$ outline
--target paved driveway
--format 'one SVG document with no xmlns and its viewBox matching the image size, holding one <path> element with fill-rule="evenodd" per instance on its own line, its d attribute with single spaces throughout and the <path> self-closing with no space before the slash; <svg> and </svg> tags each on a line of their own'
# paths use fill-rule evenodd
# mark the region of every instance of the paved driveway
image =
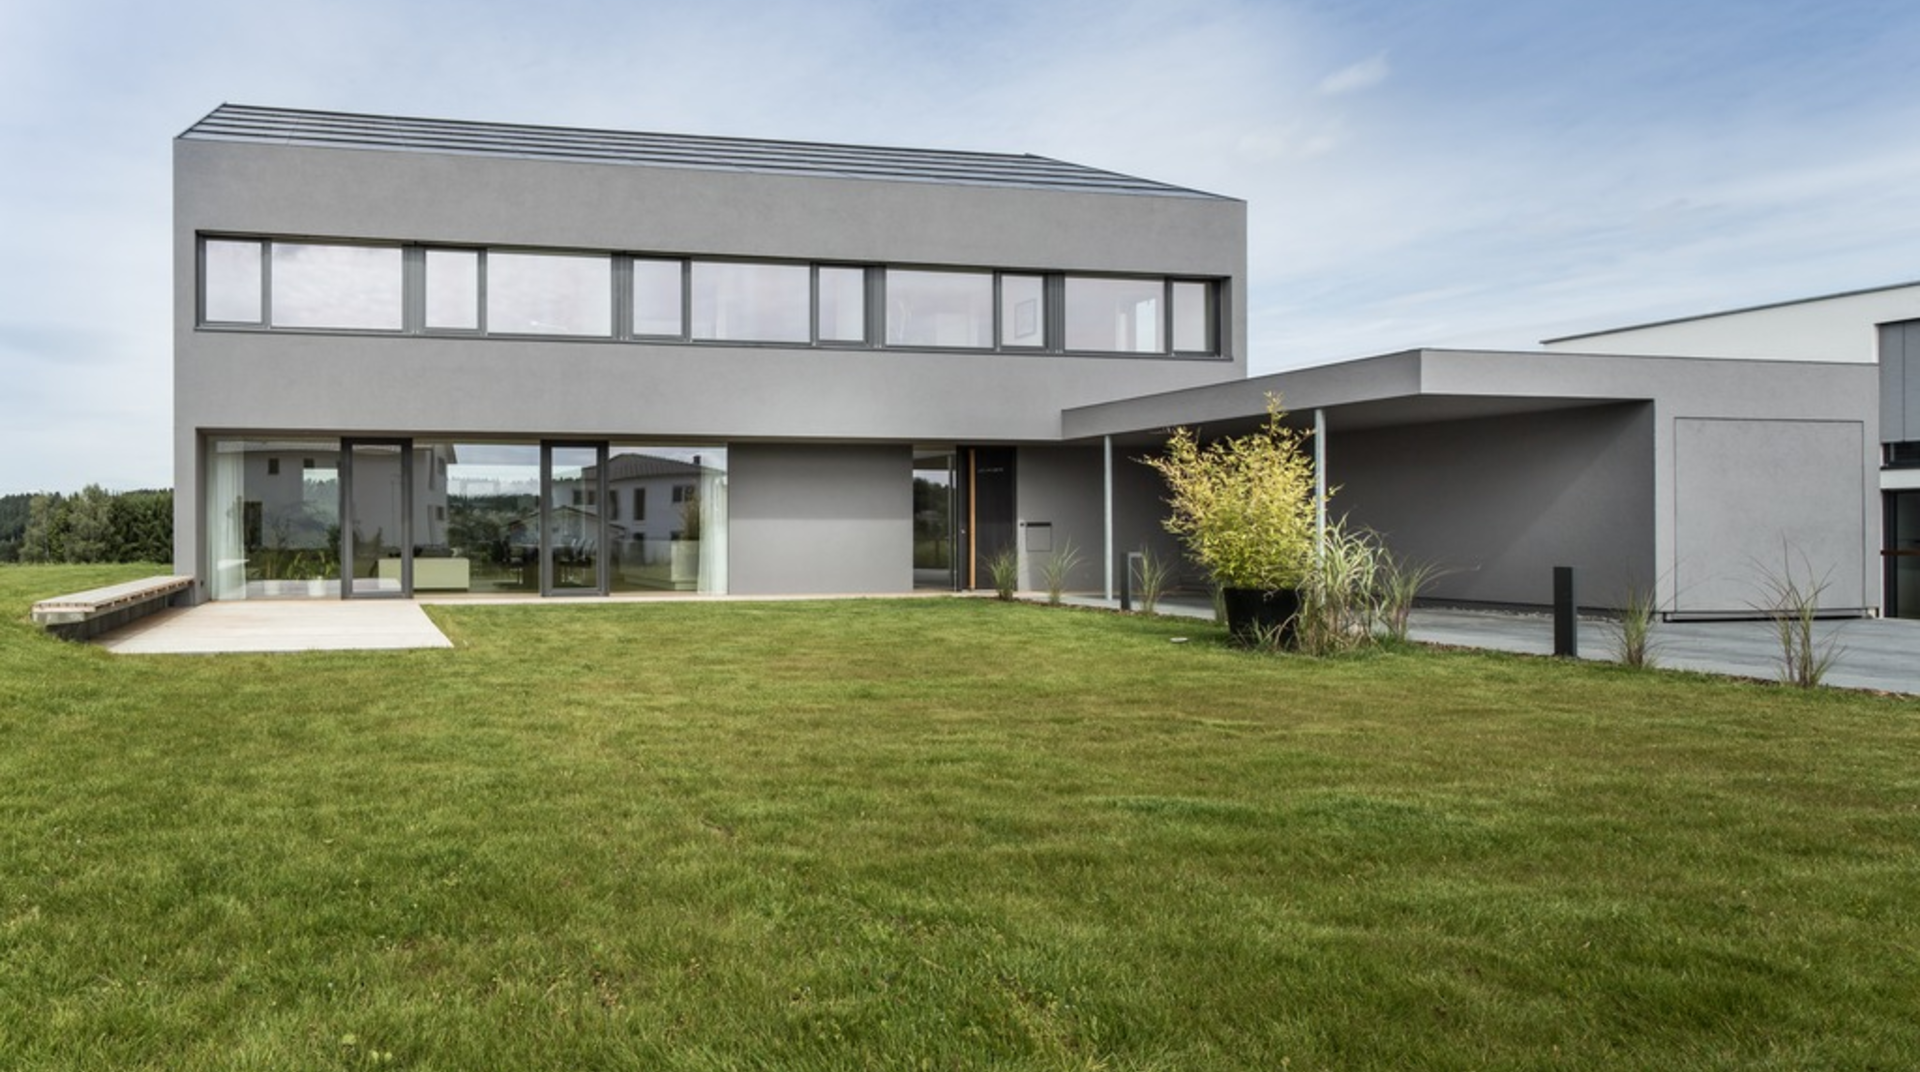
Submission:
<svg viewBox="0 0 1920 1072">
<path fill-rule="evenodd" d="M 1833 646 L 1834 662 L 1825 679 L 1831 685 L 1920 695 L 1920 621 L 1892 619 L 1839 619 L 1816 623 L 1816 643 Z M 1771 624 L 1762 620 L 1658 623 L 1653 634 L 1654 653 L 1658 666 L 1770 680 L 1779 679 L 1779 642 Z M 1544 656 L 1553 653 L 1552 620 L 1548 613 L 1421 607 L 1410 616 L 1410 637 L 1421 642 Z M 1615 661 L 1619 625 L 1608 619 L 1582 618 L 1578 646 L 1583 659 Z M 1164 600 L 1159 609 L 1164 614 L 1212 619 L 1211 604 L 1189 598 Z M 1094 598 L 1070 599 L 1071 603 L 1112 607 L 1115 603 Z"/>
<path fill-rule="evenodd" d="M 1920 621 L 1893 619 L 1841 619 L 1816 623 L 1816 644 L 1833 646 L 1834 662 L 1825 679 L 1828 685 L 1920 694 Z M 1658 666 L 1775 680 L 1780 676 L 1780 645 L 1772 624 L 1764 621 L 1665 622 L 1655 625 L 1652 641 Z M 1552 653 L 1552 623 L 1550 615 L 1474 610 L 1424 608 L 1413 612 L 1410 633 L 1413 639 L 1433 643 L 1543 655 Z M 1616 659 L 1618 624 L 1609 620 L 1582 618 L 1578 645 L 1582 658 L 1610 661 Z"/>
</svg>

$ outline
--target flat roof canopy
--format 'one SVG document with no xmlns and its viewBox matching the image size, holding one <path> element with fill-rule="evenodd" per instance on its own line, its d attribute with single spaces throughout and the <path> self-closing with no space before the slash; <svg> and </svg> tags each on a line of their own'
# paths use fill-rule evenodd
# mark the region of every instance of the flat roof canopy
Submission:
<svg viewBox="0 0 1920 1072">
<path fill-rule="evenodd" d="M 1084 442 L 1111 435 L 1119 446 L 1157 444 L 1172 427 L 1194 427 L 1209 435 L 1239 435 L 1264 421 L 1268 395 L 1278 395 L 1292 423 L 1307 424 L 1316 408 L 1324 411 L 1330 431 L 1413 425 L 1633 402 L 1675 405 L 1692 414 L 1752 417 L 1859 420 L 1876 412 L 1877 369 L 1823 363 L 1539 352 L 1420 349 L 1070 409 L 1062 414 L 1062 439 Z"/>
</svg>

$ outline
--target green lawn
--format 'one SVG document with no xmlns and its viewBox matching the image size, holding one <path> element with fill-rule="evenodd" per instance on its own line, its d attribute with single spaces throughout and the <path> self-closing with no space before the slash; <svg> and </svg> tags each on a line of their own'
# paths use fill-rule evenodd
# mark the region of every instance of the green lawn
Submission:
<svg viewBox="0 0 1920 1072">
<path fill-rule="evenodd" d="M 1490 655 L 1408 652 L 1320 662 L 1234 652 L 1211 625 L 972 600 L 433 608 L 455 650 L 278 656 L 120 657 L 42 637 L 25 620 L 27 602 L 146 570 L 0 567 L 0 1067 L 34 1069 L 1897 1069 L 1920 1056 L 1920 708 L 1909 701 Z"/>
</svg>

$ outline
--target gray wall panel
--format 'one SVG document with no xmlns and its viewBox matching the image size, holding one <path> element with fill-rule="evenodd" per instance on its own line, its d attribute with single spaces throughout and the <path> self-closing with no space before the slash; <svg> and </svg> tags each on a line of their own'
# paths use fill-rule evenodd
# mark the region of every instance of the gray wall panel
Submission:
<svg viewBox="0 0 1920 1072">
<path fill-rule="evenodd" d="M 1437 580 L 1427 592 L 1435 597 L 1503 603 L 1550 604 L 1552 567 L 1566 564 L 1580 570 L 1583 604 L 1616 606 L 1629 587 L 1653 584 L 1653 411 L 1648 404 L 1624 404 L 1515 416 L 1349 432 L 1331 426 L 1327 442 L 1329 478 L 1337 489 L 1330 512 L 1381 532 L 1390 548 L 1409 559 L 1456 571 Z"/>
<path fill-rule="evenodd" d="M 1021 526 L 1022 589 L 1045 590 L 1044 568 L 1053 554 L 1061 553 L 1068 542 L 1079 552 L 1080 565 L 1069 573 L 1067 587 L 1069 591 L 1098 592 L 1104 589 L 1103 554 L 1105 535 L 1102 507 L 1104 492 L 1103 459 L 1100 449 L 1081 447 L 1032 447 L 1019 449 L 1016 467 L 1016 514 Z M 1033 532 L 1028 527 L 1037 523 L 1047 524 L 1051 551 L 1031 551 Z"/>
<path fill-rule="evenodd" d="M 729 446 L 729 589 L 736 594 L 898 593 L 912 590 L 912 450 L 907 445 L 780 445 L 736 443 Z"/>
<path fill-rule="evenodd" d="M 1671 565 L 1680 613 L 1739 613 L 1765 603 L 1767 581 L 1789 569 L 1800 580 L 1827 584 L 1820 600 L 1822 607 L 1851 610 L 1879 604 L 1877 589 L 1869 585 L 1860 534 L 1868 514 L 1863 492 L 1863 442 L 1867 431 L 1860 422 L 1680 418 L 1674 428 L 1675 559 Z"/>
<path fill-rule="evenodd" d="M 1901 433 L 1899 441 L 1889 437 L 1884 428 L 1881 433 L 1881 442 L 1920 440 L 1920 321 L 1910 321 L 1899 325 L 1903 336 L 1903 356 L 1901 381 L 1898 386 L 1899 423 L 1897 430 Z"/>
</svg>

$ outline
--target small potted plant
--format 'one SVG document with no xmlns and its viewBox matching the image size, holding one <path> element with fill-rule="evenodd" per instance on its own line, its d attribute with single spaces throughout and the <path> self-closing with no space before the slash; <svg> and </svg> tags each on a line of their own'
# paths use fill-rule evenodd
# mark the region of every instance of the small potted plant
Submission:
<svg viewBox="0 0 1920 1072">
<path fill-rule="evenodd" d="M 1202 445 L 1190 428 L 1176 429 L 1163 455 L 1141 460 L 1159 472 L 1169 486 L 1171 514 L 1164 526 L 1183 541 L 1190 556 L 1210 573 L 1222 592 L 1230 634 L 1242 642 L 1289 641 L 1299 606 L 1299 588 L 1312 565 L 1315 549 L 1317 502 L 1312 461 L 1303 444 L 1310 433 L 1287 426 L 1279 398 L 1269 394 L 1267 422 L 1254 432 Z"/>
</svg>

